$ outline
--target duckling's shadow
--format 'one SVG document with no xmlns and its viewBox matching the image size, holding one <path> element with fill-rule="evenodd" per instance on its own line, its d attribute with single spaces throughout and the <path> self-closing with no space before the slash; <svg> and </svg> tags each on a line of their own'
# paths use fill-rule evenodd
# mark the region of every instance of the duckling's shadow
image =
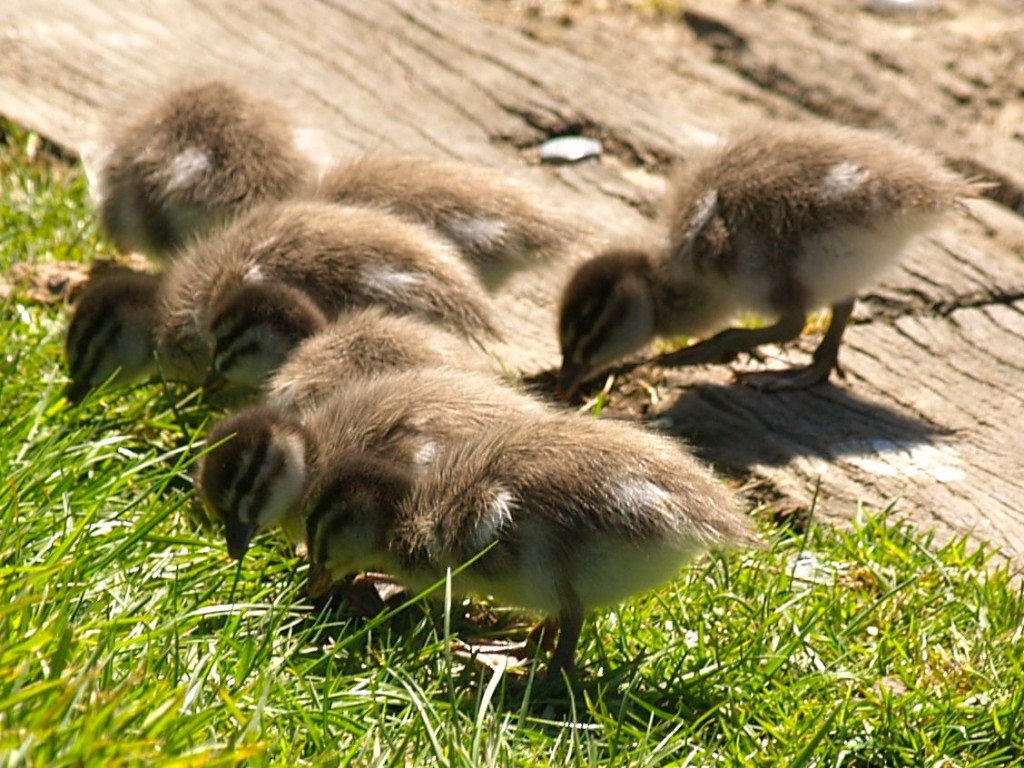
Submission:
<svg viewBox="0 0 1024 768">
<path fill-rule="evenodd" d="M 697 384 L 684 391 L 672 405 L 653 416 L 651 422 L 659 431 L 683 437 L 701 457 L 726 472 L 744 472 L 757 465 L 776 467 L 785 466 L 797 457 L 812 458 L 833 462 L 846 456 L 887 451 L 897 446 L 903 449 L 932 441 L 953 432 L 914 415 L 865 398 L 845 386 L 826 383 L 808 389 L 766 393 L 738 384 Z"/>
<path fill-rule="evenodd" d="M 583 729 L 591 727 L 587 721 L 588 702 L 601 702 L 601 709 L 615 712 L 626 718 L 647 719 L 652 711 L 668 713 L 692 722 L 714 709 L 722 702 L 700 684 L 672 682 L 654 684 L 643 675 L 644 659 L 622 662 L 598 676 L 590 667 L 578 669 L 566 677 L 546 677 L 544 664 L 538 665 L 536 674 L 505 675 L 497 689 L 491 703 L 494 709 L 505 712 L 527 712 L 545 722 L 554 730 L 561 731 L 568 727 Z M 482 691 L 494 673 L 486 669 L 478 669 L 475 687 Z M 474 686 L 473 680 L 463 679 L 463 685 Z"/>
</svg>

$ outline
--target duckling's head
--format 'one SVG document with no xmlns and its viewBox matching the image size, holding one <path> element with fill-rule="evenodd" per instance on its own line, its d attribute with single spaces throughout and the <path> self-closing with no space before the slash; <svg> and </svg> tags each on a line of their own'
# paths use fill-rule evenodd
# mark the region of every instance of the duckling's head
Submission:
<svg viewBox="0 0 1024 768">
<path fill-rule="evenodd" d="M 311 488 L 307 498 L 306 534 L 312 569 L 310 576 L 310 593 L 315 598 L 332 582 L 351 572 L 375 568 L 388 568 L 392 566 L 389 548 L 389 541 L 398 508 L 402 501 L 411 491 L 413 483 L 413 468 L 395 460 L 365 455 L 357 455 L 339 460 L 320 476 L 324 479 Z"/>
<path fill-rule="evenodd" d="M 212 446 L 200 461 L 196 477 L 197 490 L 208 510 L 224 523 L 229 554 L 237 560 L 245 555 L 253 535 L 259 530 L 280 525 L 288 512 L 296 508 L 304 492 L 307 476 L 309 441 L 304 428 L 294 417 L 280 410 L 260 406 L 245 410 L 217 423 L 207 435 L 207 445 Z"/>
<path fill-rule="evenodd" d="M 142 379 L 155 369 L 155 328 L 157 321 L 156 309 L 159 281 L 158 276 L 122 269 L 116 269 L 91 281 L 84 289 L 75 307 L 68 329 L 65 345 L 70 380 L 64 394 L 71 403 L 78 403 L 92 390 L 109 381 L 122 385 Z"/>
<path fill-rule="evenodd" d="M 262 281 L 245 284 L 231 291 L 214 305 L 208 327 L 213 349 L 212 363 L 205 385 L 209 388 L 221 383 L 244 388 L 255 389 L 285 361 L 293 349 L 306 338 L 314 334 L 328 323 L 324 314 L 303 291 L 279 282 Z"/>
<path fill-rule="evenodd" d="M 562 295 L 559 318 L 559 336 L 563 359 L 558 378 L 559 397 L 570 399 L 588 378 L 610 363 L 642 348 L 655 335 L 656 315 L 651 263 L 647 254 L 639 250 L 617 249 L 608 251 L 582 264 L 571 278 Z"/>
</svg>

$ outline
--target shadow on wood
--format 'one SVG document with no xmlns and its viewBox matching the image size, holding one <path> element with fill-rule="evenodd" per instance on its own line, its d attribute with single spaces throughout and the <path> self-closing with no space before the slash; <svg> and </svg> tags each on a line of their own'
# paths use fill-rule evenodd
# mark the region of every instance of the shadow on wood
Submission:
<svg viewBox="0 0 1024 768">
<path fill-rule="evenodd" d="M 899 447 L 909 449 L 948 435 L 949 431 L 915 418 L 884 404 L 867 400 L 848 389 L 830 383 L 803 390 L 772 394 L 762 393 L 742 385 L 701 384 L 681 393 L 674 403 L 657 415 L 656 424 L 661 428 L 686 439 L 700 456 L 727 473 L 748 472 L 757 467 L 784 467 L 799 457 L 820 459 L 829 462 Z M 821 413 L 833 414 L 834 418 L 822 420 Z"/>
</svg>

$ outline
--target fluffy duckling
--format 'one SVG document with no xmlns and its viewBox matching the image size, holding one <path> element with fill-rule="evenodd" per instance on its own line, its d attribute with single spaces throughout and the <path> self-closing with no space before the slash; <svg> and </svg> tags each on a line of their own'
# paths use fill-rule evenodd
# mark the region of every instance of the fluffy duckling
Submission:
<svg viewBox="0 0 1024 768">
<path fill-rule="evenodd" d="M 120 130 L 100 167 L 97 180 L 101 224 L 122 251 L 139 251 L 158 258 L 169 256 L 194 235 L 203 234 L 214 225 L 245 211 L 260 201 L 283 199 L 307 187 L 313 175 L 312 165 L 296 148 L 291 126 L 275 106 L 226 83 L 215 81 L 178 88 L 166 94 Z"/>
<path fill-rule="evenodd" d="M 476 340 L 501 337 L 491 316 L 490 300 L 450 244 L 427 227 L 400 218 L 382 210 L 308 201 L 296 201 L 261 207 L 189 247 L 170 269 L 164 305 L 167 318 L 167 343 L 199 332 L 211 340 L 217 369 L 213 374 L 227 376 L 236 362 L 272 359 L 265 349 L 292 348 L 342 311 L 375 305 L 395 314 L 418 316 Z"/>
<path fill-rule="evenodd" d="M 578 236 L 570 226 L 533 199 L 527 190 L 496 171 L 466 164 L 416 157 L 382 157 L 368 156 L 329 171 L 320 182 L 319 195 L 339 202 L 381 206 L 397 214 L 433 227 L 454 242 L 477 270 L 480 278 L 489 290 L 495 291 L 516 271 L 536 265 L 563 251 Z"/>
<path fill-rule="evenodd" d="M 471 372 L 425 368 L 353 381 L 304 414 L 274 405 L 257 405 L 218 422 L 207 435 L 207 445 L 213 446 L 200 460 L 196 477 L 198 493 L 212 513 L 224 522 L 229 554 L 235 558 L 243 557 L 256 530 L 282 527 L 289 538 L 297 544 L 305 540 L 303 496 L 309 484 L 340 456 L 359 453 L 387 456 L 418 471 L 429 464 L 444 444 L 520 414 L 540 412 L 547 408 L 537 400 L 497 383 L 495 377 Z"/>
<path fill-rule="evenodd" d="M 307 495 L 307 539 L 313 568 L 311 590 L 356 569 L 382 568 L 412 588 L 424 589 L 474 559 L 454 580 L 457 591 L 491 595 L 502 602 L 546 613 L 546 627 L 560 626 L 558 643 L 549 665 L 549 675 L 571 670 L 586 610 L 615 603 L 674 578 L 685 561 L 709 548 L 756 544 L 757 539 L 730 492 L 675 442 L 622 423 L 600 421 L 572 414 L 550 412 L 517 417 L 446 445 L 428 468 L 418 473 L 388 457 L 349 455 L 323 472 Z"/>
<path fill-rule="evenodd" d="M 826 381 L 838 364 L 838 348 L 858 291 L 896 260 L 909 239 L 929 228 L 961 198 L 975 196 L 982 187 L 950 173 L 935 159 L 883 135 L 822 124 L 773 126 L 746 132 L 675 178 L 670 204 L 667 246 L 657 254 L 638 249 L 614 249 L 582 265 L 565 288 L 560 307 L 559 332 L 563 358 L 558 388 L 570 397 L 587 378 L 621 357 L 637 351 L 657 336 L 697 335 L 720 330 L 742 310 L 776 318 L 767 328 L 728 330 L 656 361 L 668 365 L 722 362 L 762 344 L 787 342 L 800 334 L 810 310 L 831 306 L 831 323 L 809 366 L 750 375 L 742 380 L 765 390 L 800 388 Z"/>
<path fill-rule="evenodd" d="M 437 325 L 425 322 L 414 317 L 390 314 L 379 308 L 368 308 L 344 313 L 301 343 L 290 352 L 288 344 L 266 345 L 273 358 L 255 361 L 253 365 L 242 365 L 242 359 L 228 369 L 232 383 L 255 387 L 262 383 L 262 371 L 275 370 L 264 387 L 267 400 L 274 405 L 309 410 L 333 391 L 354 379 L 416 368 L 441 367 L 485 373 L 494 371 L 493 361 L 483 351 Z M 219 359 L 214 359 L 214 370 L 220 370 Z"/>
</svg>

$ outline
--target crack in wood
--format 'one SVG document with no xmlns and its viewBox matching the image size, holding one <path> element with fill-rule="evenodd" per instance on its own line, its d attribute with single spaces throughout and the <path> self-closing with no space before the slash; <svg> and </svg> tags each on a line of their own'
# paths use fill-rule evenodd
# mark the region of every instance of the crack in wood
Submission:
<svg viewBox="0 0 1024 768">
<path fill-rule="evenodd" d="M 738 32 L 726 22 L 705 12 L 688 9 L 682 13 L 682 21 L 701 39 L 719 51 L 741 52 L 748 48 L 747 38 Z"/>
<path fill-rule="evenodd" d="M 858 297 L 857 303 L 869 310 L 869 314 L 858 316 L 854 324 L 860 325 L 875 322 L 890 322 L 905 317 L 949 317 L 960 310 L 979 309 L 994 306 L 1008 306 L 1024 300 L 1024 290 L 999 291 L 994 289 L 973 291 L 959 294 L 953 299 L 933 299 L 924 291 L 904 288 L 899 293 L 909 295 L 913 299 L 904 299 L 870 292 Z"/>
</svg>

